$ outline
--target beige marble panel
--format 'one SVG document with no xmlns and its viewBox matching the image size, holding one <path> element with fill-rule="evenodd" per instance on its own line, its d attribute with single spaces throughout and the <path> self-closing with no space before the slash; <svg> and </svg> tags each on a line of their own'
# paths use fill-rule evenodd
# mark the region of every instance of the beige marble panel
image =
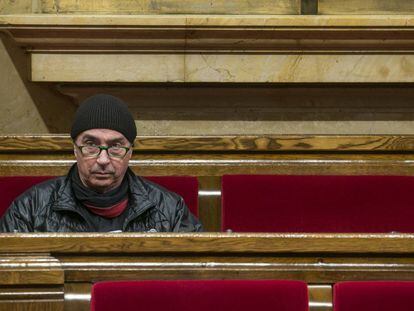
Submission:
<svg viewBox="0 0 414 311">
<path fill-rule="evenodd" d="M 31 54 L 32 71 L 31 72 L 31 80 L 39 82 L 144 82 L 184 82 L 184 56 L 179 54 L 174 55 L 168 54 L 98 54 L 94 55 L 88 54 Z"/>
<path fill-rule="evenodd" d="M 0 15 L 0 25 L 7 26 L 14 25 L 21 26 L 26 25 L 59 26 L 140 26 L 185 26 L 186 24 L 187 15 L 106 15 L 70 15 L 48 14 L 14 14 L 12 15 Z"/>
<path fill-rule="evenodd" d="M 90 0 L 86 1 L 72 0 L 62 0 L 58 1 L 52 0 L 42 0 L 41 12 L 48 13 L 70 14 L 74 13 L 119 14 L 299 14 L 300 10 L 300 0 L 257 0 L 253 1 L 245 0 L 125 0 L 121 1 L 117 0 Z"/>
<path fill-rule="evenodd" d="M 231 54 L 123 54 L 119 55 L 111 54 L 32 54 L 32 68 L 31 77 L 32 81 L 53 82 L 184 82 L 259 83 L 275 83 L 358 82 L 372 82 L 376 83 L 401 82 L 414 82 L 414 55 L 354 54 L 323 55 L 319 54 L 312 55 L 308 54 L 284 54 L 263 55 L 247 54 L 243 55 Z"/>
<path fill-rule="evenodd" d="M 257 134 L 299 134 L 330 134 L 334 135 L 347 134 L 410 134 L 414 134 L 414 121 L 320 121 L 316 120 L 312 121 L 230 121 L 190 120 L 186 121 L 168 120 L 136 120 L 139 135 L 194 135 Z"/>
<path fill-rule="evenodd" d="M 31 14 L 16 14 L 10 15 L 4 14 L 0 15 L 0 25 L 6 26 L 15 25 L 19 26 L 28 25 L 61 26 L 65 25 L 76 26 L 92 26 L 96 25 L 103 26 L 202 26 L 244 27 L 245 26 L 258 28 L 263 27 L 347 27 L 400 27 L 404 28 L 414 26 L 414 14 L 402 15 L 290 15 L 191 15 L 187 14 L 141 15 L 85 15 Z"/>
<path fill-rule="evenodd" d="M 321 14 L 414 14 L 414 1 L 408 0 L 345 0 L 318 0 L 318 13 Z"/>
<path fill-rule="evenodd" d="M 0 40 L 0 119 L 0 133 L 14 133 L 18 134 L 31 132 L 44 133 L 49 131 L 40 114 L 25 85 L 10 57 L 2 40 Z"/>
<path fill-rule="evenodd" d="M 19 14 L 30 13 L 34 13 L 34 9 L 36 9 L 38 4 L 39 0 L 0 0 L 0 14 Z"/>
<path fill-rule="evenodd" d="M 47 83 L 31 83 L 28 79 L 27 73 L 29 72 L 27 56 L 23 50 L 15 46 L 8 37 L 4 37 L 0 35 L 0 129 L 0 133 L 5 134 L 31 134 L 68 132 L 70 126 L 72 117 L 76 107 L 68 97 L 64 96 L 56 91 L 53 86 Z"/>
<path fill-rule="evenodd" d="M 254 82 L 267 83 L 271 82 L 286 83 L 352 82 L 414 82 L 414 55 L 409 54 L 405 55 L 347 54 L 328 55 L 320 54 L 290 54 L 256 55 L 252 54 L 236 55 L 232 54 L 222 55 L 186 55 L 186 82 L 216 82 L 233 83 Z"/>
<path fill-rule="evenodd" d="M 246 26 L 262 27 L 264 26 L 287 27 L 291 26 L 294 27 L 345 27 L 349 26 L 354 27 L 372 27 L 376 26 L 393 27 L 405 27 L 414 25 L 414 16 L 410 14 L 405 15 L 323 15 L 302 15 L 298 16 L 292 15 L 279 16 L 271 15 L 262 16 L 248 15 L 234 16 L 228 15 L 220 16 L 196 15 L 187 17 L 187 26 L 239 26 L 241 27 Z"/>
</svg>

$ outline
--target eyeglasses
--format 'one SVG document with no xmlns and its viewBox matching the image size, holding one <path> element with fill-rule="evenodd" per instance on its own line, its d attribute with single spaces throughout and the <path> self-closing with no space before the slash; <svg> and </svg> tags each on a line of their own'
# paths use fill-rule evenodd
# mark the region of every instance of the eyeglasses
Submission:
<svg viewBox="0 0 414 311">
<path fill-rule="evenodd" d="M 109 157 L 114 158 L 120 158 L 120 159 L 124 158 L 127 153 L 131 148 L 131 146 L 129 147 L 109 146 L 111 147 L 104 146 L 92 145 L 83 145 L 79 146 L 75 144 L 75 145 L 81 152 L 83 156 L 92 157 L 97 157 L 101 154 L 102 150 L 106 150 Z"/>
</svg>

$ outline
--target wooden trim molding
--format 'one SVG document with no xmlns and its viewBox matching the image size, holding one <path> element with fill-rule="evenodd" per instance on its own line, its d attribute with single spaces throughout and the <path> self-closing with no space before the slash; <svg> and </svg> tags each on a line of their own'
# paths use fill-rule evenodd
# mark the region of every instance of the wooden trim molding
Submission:
<svg viewBox="0 0 414 311">
<path fill-rule="evenodd" d="M 356 280 L 412 280 L 414 276 L 413 242 L 414 236 L 410 234 L 291 234 L 263 233 L 250 234 L 224 233 L 108 233 L 51 233 L 13 234 L 5 233 L 0 236 L 0 254 L 3 263 L 0 263 L 0 275 L 7 274 L 12 267 L 18 267 L 21 273 L 30 272 L 36 261 L 40 264 L 47 263 L 38 271 L 32 271 L 29 278 L 15 278 L 12 284 L 8 278 L 0 278 L 0 309 L 9 310 L 11 306 L 20 305 L 12 310 L 27 310 L 27 305 L 22 306 L 22 300 L 27 297 L 33 305 L 35 302 L 38 308 L 32 310 L 63 310 L 63 302 L 66 310 L 89 310 L 91 284 L 103 280 L 198 279 L 293 279 L 302 280 L 308 283 L 311 311 L 324 310 L 332 310 L 332 284 L 339 281 Z M 47 262 L 54 262 L 60 270 L 56 277 L 48 279 L 41 274 L 56 271 L 55 264 L 51 265 Z M 49 308 L 45 308 L 47 298 L 52 304 Z"/>
<path fill-rule="evenodd" d="M 265 253 L 269 254 L 282 253 L 310 254 L 315 253 L 370 254 L 414 254 L 414 234 L 387 234 L 305 233 L 119 233 L 115 234 L 111 233 L 5 233 L 0 235 L 0 253 L 24 252 L 40 252 L 73 254 L 124 253 L 141 253 L 145 254 L 152 253 L 172 254 L 187 253 L 238 253 L 242 254 L 255 253 Z"/>
<path fill-rule="evenodd" d="M 172 153 L 177 152 L 219 152 L 223 153 L 242 152 L 246 153 L 253 152 L 304 152 L 357 153 L 361 152 L 376 153 L 414 153 L 414 135 L 286 135 L 256 135 L 243 136 L 229 135 L 227 136 L 138 136 L 134 144 L 134 151 L 139 153 L 154 152 Z M 73 144 L 71 138 L 67 135 L 2 135 L 0 139 L 0 153 L 34 153 L 38 152 L 73 153 Z"/>
<path fill-rule="evenodd" d="M 0 15 L 0 30 L 9 34 L 17 44 L 30 53 L 31 70 L 29 78 L 35 82 L 120 83 L 156 82 L 193 83 L 414 83 L 412 66 L 414 46 L 414 15 L 358 15 L 354 16 L 332 15 L 212 15 L 74 15 L 28 14 L 23 15 Z"/>
<path fill-rule="evenodd" d="M 181 52 L 211 52 L 215 53 L 248 52 L 264 53 L 286 51 L 305 53 L 318 51 L 330 54 L 334 50 L 345 51 L 412 51 L 414 36 L 414 17 L 410 15 L 330 15 L 326 16 L 306 15 L 173 15 L 79 15 L 28 14 L 24 15 L 0 15 L 0 30 L 8 32 L 18 44 L 33 52 L 72 52 L 76 51 L 88 53 L 99 51 L 105 53 L 124 51 L 143 51 L 176 53 Z"/>
</svg>

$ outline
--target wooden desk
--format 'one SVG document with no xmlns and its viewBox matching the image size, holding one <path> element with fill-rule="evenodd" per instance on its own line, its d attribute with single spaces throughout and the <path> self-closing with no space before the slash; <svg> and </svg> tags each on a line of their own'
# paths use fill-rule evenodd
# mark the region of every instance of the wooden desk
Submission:
<svg viewBox="0 0 414 311">
<path fill-rule="evenodd" d="M 347 280 L 414 280 L 414 234 L 238 234 L 234 233 L 162 234 L 123 233 L 119 234 L 37 233 L 33 234 L 0 234 L 0 310 L 24 310 L 31 304 L 30 310 L 88 310 L 91 284 L 96 281 L 130 279 L 297 279 L 309 282 L 311 310 L 331 310 L 332 293 L 331 286 L 335 282 Z"/>
</svg>

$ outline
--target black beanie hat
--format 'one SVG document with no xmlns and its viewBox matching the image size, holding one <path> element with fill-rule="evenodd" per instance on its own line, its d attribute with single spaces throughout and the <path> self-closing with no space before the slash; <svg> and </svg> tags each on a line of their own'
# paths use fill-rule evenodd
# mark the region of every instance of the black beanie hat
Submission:
<svg viewBox="0 0 414 311">
<path fill-rule="evenodd" d="M 97 94 L 88 98 L 81 104 L 76 112 L 72 126 L 71 132 L 71 136 L 74 141 L 81 132 L 91 129 L 100 128 L 114 130 L 123 134 L 131 144 L 133 144 L 137 134 L 136 126 L 134 120 L 125 103 L 120 98 L 105 94 Z"/>
</svg>

